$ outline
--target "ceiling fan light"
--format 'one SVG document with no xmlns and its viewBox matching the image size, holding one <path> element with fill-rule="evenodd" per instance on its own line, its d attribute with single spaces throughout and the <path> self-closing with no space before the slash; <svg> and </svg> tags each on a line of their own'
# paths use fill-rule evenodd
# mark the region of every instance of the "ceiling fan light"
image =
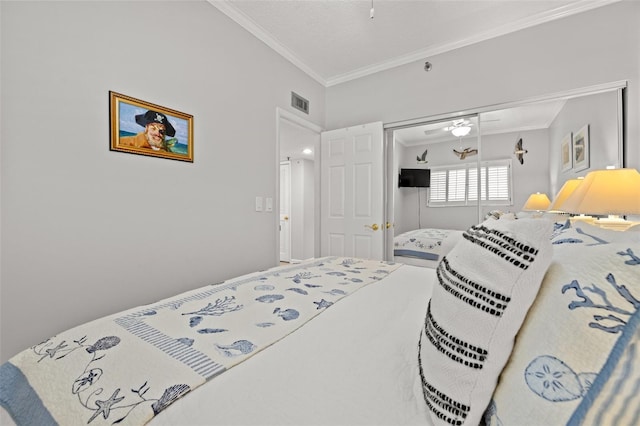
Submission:
<svg viewBox="0 0 640 426">
<path fill-rule="evenodd" d="M 454 136 L 458 137 L 462 137 L 467 135 L 471 132 L 471 127 L 467 126 L 460 126 L 452 129 L 451 132 Z"/>
</svg>

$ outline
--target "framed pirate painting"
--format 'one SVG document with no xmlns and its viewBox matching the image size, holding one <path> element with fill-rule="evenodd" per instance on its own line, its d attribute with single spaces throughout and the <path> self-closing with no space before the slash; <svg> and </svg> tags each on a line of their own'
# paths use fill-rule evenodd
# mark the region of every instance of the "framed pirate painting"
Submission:
<svg viewBox="0 0 640 426">
<path fill-rule="evenodd" d="M 110 91 L 110 126 L 111 130 L 110 145 L 110 150 L 183 161 L 193 162 L 193 116 L 182 112 Z"/>
</svg>

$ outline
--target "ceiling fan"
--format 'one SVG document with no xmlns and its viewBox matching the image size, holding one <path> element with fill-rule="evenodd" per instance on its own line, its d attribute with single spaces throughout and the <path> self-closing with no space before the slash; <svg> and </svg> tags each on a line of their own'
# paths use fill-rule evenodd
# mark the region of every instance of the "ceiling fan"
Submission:
<svg viewBox="0 0 640 426">
<path fill-rule="evenodd" d="M 457 120 L 443 122 L 428 126 L 431 127 L 424 131 L 424 134 L 428 136 L 433 136 L 437 134 L 443 134 L 443 132 L 450 132 L 454 129 L 464 127 L 470 127 L 474 125 L 470 120 L 466 119 L 455 119 Z"/>
</svg>

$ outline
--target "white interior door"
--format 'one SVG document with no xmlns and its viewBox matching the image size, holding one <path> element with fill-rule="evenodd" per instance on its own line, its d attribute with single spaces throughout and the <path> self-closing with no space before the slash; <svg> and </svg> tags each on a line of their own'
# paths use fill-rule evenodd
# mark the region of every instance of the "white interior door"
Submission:
<svg viewBox="0 0 640 426">
<path fill-rule="evenodd" d="M 384 260 L 384 218 L 383 201 L 384 197 L 383 176 L 383 126 L 381 122 L 376 122 L 321 133 L 321 255 L 326 256 L 344 256 Z"/>
<path fill-rule="evenodd" d="M 291 234 L 290 221 L 291 199 L 291 186 L 290 182 L 291 174 L 291 163 L 289 161 L 280 163 L 280 246 L 280 262 L 291 262 Z"/>
</svg>

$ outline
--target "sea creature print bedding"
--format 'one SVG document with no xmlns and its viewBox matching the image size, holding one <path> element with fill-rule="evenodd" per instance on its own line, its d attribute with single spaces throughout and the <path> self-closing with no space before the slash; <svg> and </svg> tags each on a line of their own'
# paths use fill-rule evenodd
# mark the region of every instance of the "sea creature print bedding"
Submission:
<svg viewBox="0 0 640 426">
<path fill-rule="evenodd" d="M 459 231 L 455 231 L 447 229 L 427 228 L 423 229 L 418 229 L 406 232 L 399 235 L 394 238 L 394 255 L 417 258 L 436 261 L 439 260 L 443 241 L 448 236 L 453 232 L 462 233 Z"/>
<path fill-rule="evenodd" d="M 138 307 L 73 328 L 21 352 L 0 367 L 0 402 L 11 414 L 17 424 L 144 424 L 182 396 L 286 336 L 346 296 L 369 284 L 381 280 L 401 265 L 392 263 L 345 258 L 324 258 L 290 267 L 278 268 L 190 291 L 154 304 Z"/>
</svg>

